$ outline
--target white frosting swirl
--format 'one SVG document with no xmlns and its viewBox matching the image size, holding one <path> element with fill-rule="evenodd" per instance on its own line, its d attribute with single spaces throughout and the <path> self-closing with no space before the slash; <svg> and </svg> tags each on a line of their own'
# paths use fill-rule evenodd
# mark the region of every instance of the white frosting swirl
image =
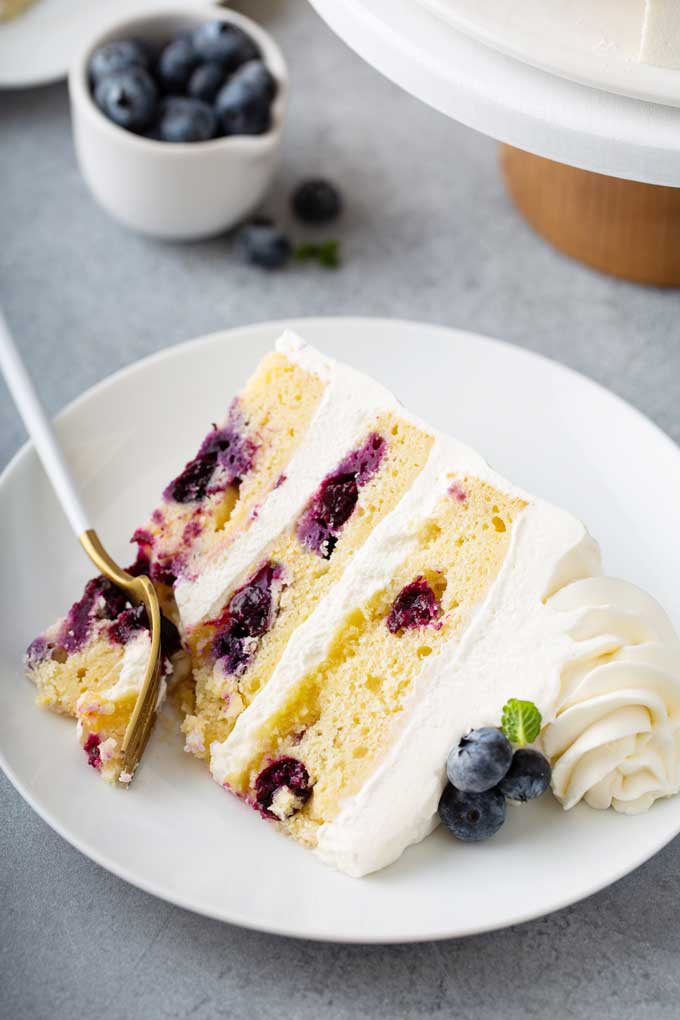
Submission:
<svg viewBox="0 0 680 1020">
<path fill-rule="evenodd" d="M 573 656 L 563 667 L 561 691 L 555 718 L 543 731 L 542 744 L 553 765 L 553 791 L 566 810 L 583 799 L 593 808 L 613 808 L 629 815 L 647 810 L 656 799 L 677 793 L 680 788 L 680 643 L 667 616 L 655 600 L 629 583 L 605 577 L 592 577 L 570 583 L 547 601 L 551 609 L 574 615 L 567 629 L 576 643 Z"/>
</svg>

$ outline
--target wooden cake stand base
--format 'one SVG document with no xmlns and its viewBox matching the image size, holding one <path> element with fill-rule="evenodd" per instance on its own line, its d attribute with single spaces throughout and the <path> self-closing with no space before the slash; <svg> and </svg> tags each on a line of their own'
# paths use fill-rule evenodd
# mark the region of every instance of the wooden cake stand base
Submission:
<svg viewBox="0 0 680 1020">
<path fill-rule="evenodd" d="M 536 156 L 507 145 L 501 145 L 501 162 L 508 190 L 517 206 L 534 229 L 561 251 L 601 271 L 639 283 L 680 288 L 680 188 L 644 184 L 582 170 Z"/>
</svg>

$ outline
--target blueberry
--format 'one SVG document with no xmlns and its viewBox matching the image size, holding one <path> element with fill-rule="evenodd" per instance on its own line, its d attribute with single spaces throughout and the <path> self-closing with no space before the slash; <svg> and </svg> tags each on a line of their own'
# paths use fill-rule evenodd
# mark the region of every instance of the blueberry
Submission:
<svg viewBox="0 0 680 1020">
<path fill-rule="evenodd" d="M 105 77 L 113 73 L 135 67 L 141 67 L 148 69 L 150 62 L 149 54 L 144 44 L 138 40 L 115 40 L 100 47 L 94 52 L 90 60 L 89 69 L 92 81 L 95 85 Z"/>
<path fill-rule="evenodd" d="M 276 80 L 262 60 L 254 59 L 243 64 L 238 70 L 237 74 L 238 80 L 248 87 L 252 87 L 256 91 L 266 96 L 271 101 L 276 96 L 277 86 Z"/>
<path fill-rule="evenodd" d="M 450 782 L 461 791 L 479 793 L 486 791 L 495 786 L 502 780 L 508 771 L 512 760 L 512 747 L 502 731 L 493 727 L 484 727 L 472 731 L 460 741 L 459 745 L 450 752 L 447 762 L 447 772 Z"/>
<path fill-rule="evenodd" d="M 256 639 L 262 637 L 271 627 L 275 608 L 272 588 L 274 581 L 281 577 L 281 569 L 276 563 L 266 562 L 231 598 L 223 614 L 212 645 L 213 655 L 220 662 L 224 673 L 240 675 L 244 673 L 257 649 Z"/>
<path fill-rule="evenodd" d="M 342 202 L 340 194 L 336 187 L 329 182 L 322 179 L 310 179 L 301 183 L 293 193 L 291 203 L 294 211 L 298 218 L 305 222 L 318 224 L 330 222 L 340 214 L 342 207 Z"/>
<path fill-rule="evenodd" d="M 509 770 L 506 775 L 499 783 L 499 789 L 506 798 L 516 801 L 525 802 L 540 796 L 549 788 L 551 776 L 551 767 L 549 762 L 543 754 L 530 748 L 522 748 L 515 751 Z"/>
<path fill-rule="evenodd" d="M 160 138 L 164 141 L 180 143 L 204 141 L 214 137 L 217 124 L 216 117 L 212 107 L 201 100 L 180 96 L 173 96 L 166 99 L 163 103 L 159 125 Z"/>
<path fill-rule="evenodd" d="M 219 20 L 215 20 L 201 25 L 193 32 L 192 39 L 194 48 L 202 60 L 217 61 L 228 71 L 233 71 L 249 60 L 259 57 L 259 50 L 251 38 L 244 31 L 234 24 Z"/>
<path fill-rule="evenodd" d="M 391 607 L 386 623 L 388 630 L 393 634 L 397 634 L 403 630 L 419 628 L 434 624 L 441 613 L 441 606 L 437 597 L 425 578 L 421 575 L 405 586 L 398 594 Z"/>
<path fill-rule="evenodd" d="M 291 757 L 284 757 L 268 765 L 258 776 L 255 782 L 256 806 L 269 817 L 275 817 L 269 810 L 273 802 L 276 792 L 281 789 L 288 789 L 297 799 L 300 807 L 310 798 L 312 791 L 312 786 L 309 774 L 303 763 Z"/>
<path fill-rule="evenodd" d="M 497 787 L 481 793 L 464 792 L 449 784 L 442 795 L 438 808 L 439 817 L 453 835 L 466 842 L 477 842 L 493 836 L 503 825 L 506 815 L 506 800 Z"/>
<path fill-rule="evenodd" d="M 238 241 L 242 253 L 247 262 L 267 268 L 278 268 L 284 265 L 290 258 L 292 251 L 290 242 L 284 233 L 269 220 L 259 219 L 244 225 L 239 232 Z"/>
<path fill-rule="evenodd" d="M 164 492 L 164 498 L 183 504 L 200 501 L 205 498 L 216 467 L 216 456 L 203 456 L 199 454 L 187 464 L 179 476 L 170 483 Z"/>
<path fill-rule="evenodd" d="M 156 86 L 148 71 L 140 67 L 133 67 L 109 75 L 101 80 L 95 90 L 95 101 L 104 114 L 116 124 L 131 131 L 143 131 L 151 125 L 157 113 L 157 91 Z"/>
<path fill-rule="evenodd" d="M 199 65 L 192 73 L 186 87 L 187 95 L 211 104 L 224 82 L 225 74 L 223 67 L 217 62 L 207 62 Z"/>
<path fill-rule="evenodd" d="M 159 79 L 167 92 L 174 93 L 183 92 L 190 78 L 200 59 L 195 50 L 190 38 L 184 36 L 176 39 L 164 47 L 159 58 L 157 71 Z"/>
<path fill-rule="evenodd" d="M 215 103 L 217 112 L 224 135 L 256 135 L 266 133 L 269 129 L 271 121 L 270 112 L 270 99 L 267 93 L 247 75 L 244 77 L 237 71 L 219 91 Z"/>
</svg>

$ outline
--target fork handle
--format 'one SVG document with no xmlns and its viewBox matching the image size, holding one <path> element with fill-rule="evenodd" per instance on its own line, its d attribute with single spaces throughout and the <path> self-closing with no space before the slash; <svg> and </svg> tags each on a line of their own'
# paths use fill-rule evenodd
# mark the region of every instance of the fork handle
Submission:
<svg viewBox="0 0 680 1020">
<path fill-rule="evenodd" d="M 0 365 L 10 392 L 73 531 L 79 537 L 91 528 L 87 513 L 80 498 L 51 425 L 11 335 L 6 319 L 0 308 Z"/>
</svg>

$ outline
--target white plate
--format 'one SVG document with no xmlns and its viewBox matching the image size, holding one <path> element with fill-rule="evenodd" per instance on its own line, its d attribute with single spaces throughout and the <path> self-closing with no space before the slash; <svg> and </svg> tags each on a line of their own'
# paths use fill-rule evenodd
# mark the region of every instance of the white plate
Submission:
<svg viewBox="0 0 680 1020">
<path fill-rule="evenodd" d="M 407 941 L 457 936 L 513 924 L 567 905 L 615 881 L 652 855 L 680 831 L 680 798 L 655 805 L 648 814 L 631 818 L 581 807 L 565 815 L 552 798 L 512 811 L 503 832 L 484 845 L 462 845 L 439 831 L 388 869 L 360 881 L 336 874 L 211 782 L 202 764 L 185 754 L 171 721 L 162 719 L 139 775 L 129 792 L 107 788 L 83 762 L 72 722 L 34 708 L 32 687 L 21 678 L 21 653 L 31 638 L 75 599 L 88 571 L 31 450 L 24 447 L 0 478 L 0 512 L 4 540 L 0 546 L 1 685 L 0 762 L 20 792 L 42 817 L 76 847 L 112 872 L 160 897 L 205 914 L 250 927 L 309 938 L 345 941 Z M 412 409 L 482 449 L 494 465 L 522 485 L 579 513 L 602 540 L 608 567 L 656 593 L 677 622 L 680 618 L 680 544 L 667 541 L 676 531 L 680 489 L 680 453 L 671 441 L 635 410 L 585 378 L 525 350 L 461 332 L 399 321 L 326 318 L 290 324 L 312 343 L 383 379 Z M 59 432 L 97 526 L 117 556 L 126 557 L 126 539 L 157 498 L 165 482 L 192 453 L 210 421 L 220 419 L 232 396 L 285 325 L 275 323 L 234 330 L 173 348 L 119 373 L 82 396 L 59 417 Z"/>
<path fill-rule="evenodd" d="M 505 54 L 573 81 L 635 98 L 673 105 L 680 105 L 680 70 L 657 67 L 639 62 L 638 57 L 642 35 L 644 0 L 524 0 L 520 4 L 515 0 L 424 0 L 415 0 L 442 17 L 458 29 Z"/>
<path fill-rule="evenodd" d="M 56 81 L 65 77 L 73 56 L 87 38 L 96 34 L 108 22 L 158 6 L 167 6 L 166 0 L 37 0 L 36 4 L 21 15 L 7 22 L 0 22 L 0 88 L 34 86 Z"/>
</svg>

